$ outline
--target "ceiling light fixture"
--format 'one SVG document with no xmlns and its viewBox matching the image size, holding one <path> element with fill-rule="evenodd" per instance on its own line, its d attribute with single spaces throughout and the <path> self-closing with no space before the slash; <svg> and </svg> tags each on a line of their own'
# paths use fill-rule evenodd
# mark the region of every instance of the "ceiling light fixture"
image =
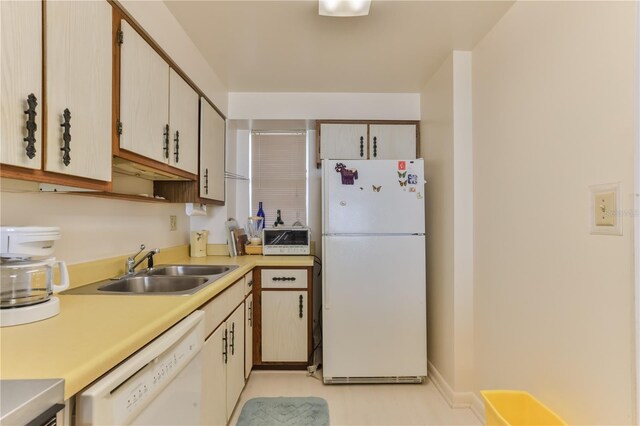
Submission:
<svg viewBox="0 0 640 426">
<path fill-rule="evenodd" d="M 319 0 L 319 14 L 323 16 L 346 17 L 361 16 L 365 16 L 369 14 L 371 0 Z"/>
</svg>

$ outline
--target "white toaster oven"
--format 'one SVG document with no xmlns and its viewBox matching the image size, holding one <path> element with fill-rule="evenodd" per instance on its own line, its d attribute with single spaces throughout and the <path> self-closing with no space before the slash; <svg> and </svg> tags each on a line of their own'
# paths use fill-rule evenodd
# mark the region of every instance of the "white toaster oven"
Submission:
<svg viewBox="0 0 640 426">
<path fill-rule="evenodd" d="M 262 233 L 263 249 L 263 255 L 310 255 L 310 229 L 306 227 L 277 227 L 273 228 L 264 228 Z"/>
</svg>

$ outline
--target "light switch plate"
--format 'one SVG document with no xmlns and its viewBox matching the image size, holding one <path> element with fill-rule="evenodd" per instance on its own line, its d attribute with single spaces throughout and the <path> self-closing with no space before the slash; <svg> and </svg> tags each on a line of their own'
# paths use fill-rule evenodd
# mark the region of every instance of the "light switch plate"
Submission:
<svg viewBox="0 0 640 426">
<path fill-rule="evenodd" d="M 620 183 L 613 183 L 609 184 L 595 185 L 590 186 L 590 234 L 622 235 L 622 218 L 620 214 L 621 210 Z"/>
</svg>

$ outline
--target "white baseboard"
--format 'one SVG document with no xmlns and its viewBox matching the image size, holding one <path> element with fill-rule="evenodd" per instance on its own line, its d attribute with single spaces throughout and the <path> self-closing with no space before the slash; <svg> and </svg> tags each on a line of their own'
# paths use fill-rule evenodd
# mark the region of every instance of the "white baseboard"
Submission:
<svg viewBox="0 0 640 426">
<path fill-rule="evenodd" d="M 476 416 L 480 421 L 484 422 L 485 418 L 484 409 L 484 405 L 482 401 L 477 395 L 472 392 L 455 392 L 431 362 L 429 360 L 428 365 L 428 373 L 431 380 L 440 393 L 442 394 L 446 402 L 453 408 L 469 408 Z"/>
</svg>

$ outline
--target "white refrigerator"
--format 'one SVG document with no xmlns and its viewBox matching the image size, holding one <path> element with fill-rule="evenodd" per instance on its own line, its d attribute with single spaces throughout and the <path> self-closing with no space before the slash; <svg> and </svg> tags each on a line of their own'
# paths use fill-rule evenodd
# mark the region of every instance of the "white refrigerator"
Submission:
<svg viewBox="0 0 640 426">
<path fill-rule="evenodd" d="M 424 192 L 425 188 L 423 159 L 411 160 L 323 160 L 323 283 L 322 290 L 323 378 L 324 383 L 388 383 L 421 382 L 427 374 Z"/>
</svg>

